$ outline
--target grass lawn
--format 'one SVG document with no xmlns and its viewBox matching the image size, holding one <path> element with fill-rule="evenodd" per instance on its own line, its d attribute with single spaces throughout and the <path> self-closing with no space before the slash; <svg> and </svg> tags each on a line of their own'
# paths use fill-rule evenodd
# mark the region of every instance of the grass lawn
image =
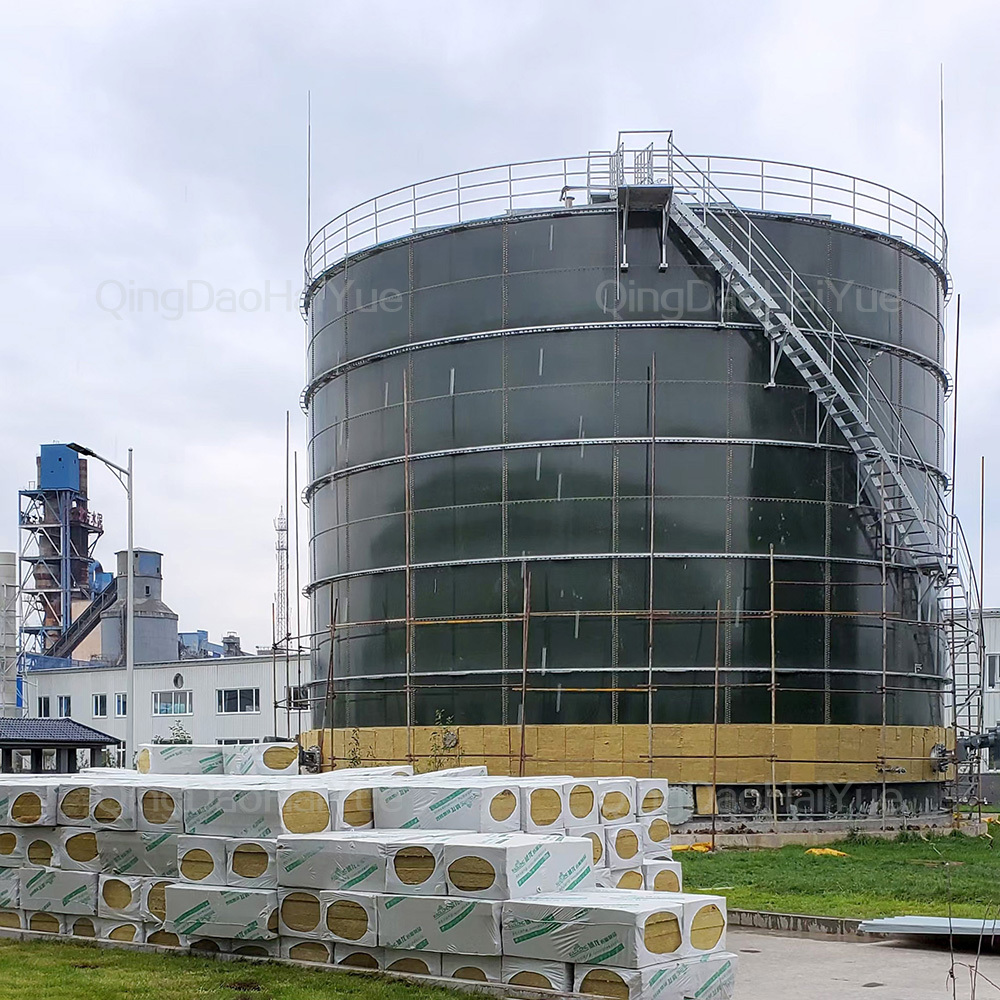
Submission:
<svg viewBox="0 0 1000 1000">
<path fill-rule="evenodd" d="M 314 970 L 251 962 L 220 962 L 213 959 L 176 955 L 146 954 L 96 948 L 68 943 L 40 941 L 22 942 L 0 939 L 0 996 L 5 1000 L 148 1000 L 322 1000 L 334 997 L 346 1000 L 455 1000 L 457 993 L 384 979 L 340 974 L 319 968 Z"/>
<path fill-rule="evenodd" d="M 847 853 L 850 857 L 810 856 L 801 845 L 772 850 L 726 849 L 712 854 L 678 853 L 683 868 L 685 888 L 710 890 L 726 896 L 730 907 L 790 913 L 865 918 L 907 914 L 948 915 L 949 883 L 953 917 L 1000 917 L 1000 845 L 986 837 L 970 837 L 957 834 L 924 839 L 909 833 L 892 842 L 858 835 L 828 846 Z"/>
</svg>

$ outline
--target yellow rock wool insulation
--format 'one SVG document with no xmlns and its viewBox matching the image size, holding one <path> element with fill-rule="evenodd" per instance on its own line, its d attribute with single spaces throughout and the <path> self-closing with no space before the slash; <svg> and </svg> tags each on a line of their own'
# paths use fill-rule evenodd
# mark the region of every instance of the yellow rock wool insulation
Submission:
<svg viewBox="0 0 1000 1000">
<path fill-rule="evenodd" d="M 613 825 L 604 826 L 606 858 L 608 867 L 612 869 L 634 866 L 641 863 L 643 852 L 643 830 L 641 825 L 636 822 Z"/>
<path fill-rule="evenodd" d="M 275 840 L 257 840 L 233 839 L 226 842 L 227 873 L 226 878 L 227 884 L 236 887 L 277 888 L 277 845 Z"/>
<path fill-rule="evenodd" d="M 327 937 L 323 920 L 323 909 L 318 892 L 303 889 L 279 890 L 278 896 L 279 930 L 281 934 L 306 938 L 323 939 Z"/>
<path fill-rule="evenodd" d="M 204 885 L 225 885 L 227 868 L 227 841 L 220 838 L 184 835 L 177 838 L 178 863 L 179 876 L 181 880 Z"/>
<path fill-rule="evenodd" d="M 324 935 L 342 943 L 373 946 L 378 946 L 378 922 L 376 898 L 369 894 L 325 890 L 319 893 L 323 917 Z"/>
<path fill-rule="evenodd" d="M 414 951 L 386 949 L 384 959 L 384 970 L 412 975 L 440 976 L 442 968 L 442 955 L 423 950 Z"/>
<path fill-rule="evenodd" d="M 280 941 L 280 951 L 281 957 L 298 961 L 320 964 L 330 964 L 333 959 L 333 947 L 332 942 L 299 938 L 283 935 Z"/>
<path fill-rule="evenodd" d="M 501 961 L 501 981 L 510 985 L 567 992 L 572 988 L 572 967 L 567 963 L 555 960 L 543 960 L 504 955 Z"/>
<path fill-rule="evenodd" d="M 443 954 L 441 958 L 442 964 L 442 977 L 471 982 L 501 982 L 501 958 L 497 956 L 476 956 Z"/>
<path fill-rule="evenodd" d="M 645 861 L 642 866 L 644 887 L 647 891 L 670 892 L 681 892 L 683 888 L 682 869 L 680 863 L 667 860 L 658 860 L 656 861 Z"/>
<path fill-rule="evenodd" d="M 334 963 L 352 968 L 357 968 L 374 970 L 383 968 L 384 958 L 384 949 L 360 946 L 352 944 L 334 944 Z"/>
</svg>

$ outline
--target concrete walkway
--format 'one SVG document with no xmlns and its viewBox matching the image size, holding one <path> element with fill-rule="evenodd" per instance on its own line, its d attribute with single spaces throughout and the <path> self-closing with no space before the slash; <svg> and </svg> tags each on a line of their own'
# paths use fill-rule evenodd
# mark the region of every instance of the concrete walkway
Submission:
<svg viewBox="0 0 1000 1000">
<path fill-rule="evenodd" d="M 953 995 L 949 972 L 951 960 L 946 939 L 938 946 L 921 942 L 920 946 L 898 939 L 846 940 L 780 936 L 766 932 L 732 928 L 727 934 L 728 948 L 739 956 L 736 1000 L 951 1000 Z M 981 977 L 985 976 L 1000 987 L 1000 950 L 983 953 L 979 960 L 980 976 L 974 997 L 978 1000 L 1000 1000 L 1000 990 Z M 976 964 L 976 951 L 955 951 L 956 1000 L 972 999 L 970 966 Z"/>
</svg>

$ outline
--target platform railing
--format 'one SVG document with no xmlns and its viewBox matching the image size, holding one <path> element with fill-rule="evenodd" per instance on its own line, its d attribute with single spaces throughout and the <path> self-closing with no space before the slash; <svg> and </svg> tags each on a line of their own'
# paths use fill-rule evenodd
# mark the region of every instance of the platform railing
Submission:
<svg viewBox="0 0 1000 1000">
<path fill-rule="evenodd" d="M 611 151 L 596 151 L 581 156 L 525 161 L 445 175 L 395 189 L 351 207 L 320 228 L 309 241 L 304 258 L 306 286 L 350 254 L 429 228 L 450 226 L 502 216 L 511 213 L 565 206 L 569 197 L 578 205 L 606 201 L 615 193 Z M 879 232 L 911 246 L 947 269 L 947 239 L 943 225 L 932 211 L 910 197 L 881 184 L 837 172 L 794 163 L 721 156 L 687 154 L 686 159 L 695 164 L 727 198 L 745 210 L 813 215 Z M 642 150 L 626 150 L 626 161 L 643 163 L 642 183 L 649 183 L 650 170 L 654 183 L 671 183 L 670 150 Z M 624 177 L 626 183 L 637 182 L 630 176 Z"/>
</svg>

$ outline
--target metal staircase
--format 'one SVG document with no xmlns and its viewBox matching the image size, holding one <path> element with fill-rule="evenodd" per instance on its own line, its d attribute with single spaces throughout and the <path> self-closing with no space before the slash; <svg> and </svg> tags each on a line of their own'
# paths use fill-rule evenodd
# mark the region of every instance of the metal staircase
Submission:
<svg viewBox="0 0 1000 1000">
<path fill-rule="evenodd" d="M 99 624 L 101 614 L 115 603 L 117 595 L 116 581 L 112 581 L 88 606 L 70 626 L 45 653 L 46 656 L 61 658 L 70 657 L 73 651 L 94 629 Z"/>
<path fill-rule="evenodd" d="M 670 218 L 722 277 L 726 293 L 735 295 L 742 306 L 759 321 L 772 345 L 771 385 L 780 357 L 790 361 L 855 453 L 872 510 L 879 511 L 889 529 L 889 543 L 896 556 L 906 555 L 914 565 L 944 582 L 951 574 L 943 521 L 943 485 L 935 482 L 936 471 L 922 461 L 917 447 L 906 430 L 895 407 L 869 369 L 870 359 L 866 360 L 821 301 L 773 245 L 754 220 L 712 182 L 712 178 L 672 147 L 668 172 L 674 193 L 670 205 Z M 638 165 L 644 177 L 652 173 L 645 156 Z"/>
<path fill-rule="evenodd" d="M 870 369 L 877 353 L 865 356 L 839 326 L 823 302 L 769 240 L 753 217 L 733 202 L 712 177 L 676 148 L 669 133 L 667 150 L 655 151 L 652 146 L 632 152 L 633 163 L 626 165 L 623 145 L 610 156 L 609 186 L 664 184 L 670 186 L 669 218 L 721 276 L 724 295 L 734 295 L 745 310 L 759 321 L 771 345 L 771 387 L 781 358 L 790 361 L 814 395 L 822 418 L 817 421 L 817 439 L 823 432 L 826 420 L 832 421 L 855 454 L 859 468 L 859 513 L 876 550 L 921 569 L 937 592 L 953 685 L 953 720 L 958 738 L 981 731 L 983 644 L 979 588 L 960 524 L 944 502 L 948 484 L 938 469 L 924 461 L 897 408 Z M 951 785 L 953 802 L 968 801 L 975 793 L 982 757 L 978 751 L 957 765 Z"/>
</svg>

